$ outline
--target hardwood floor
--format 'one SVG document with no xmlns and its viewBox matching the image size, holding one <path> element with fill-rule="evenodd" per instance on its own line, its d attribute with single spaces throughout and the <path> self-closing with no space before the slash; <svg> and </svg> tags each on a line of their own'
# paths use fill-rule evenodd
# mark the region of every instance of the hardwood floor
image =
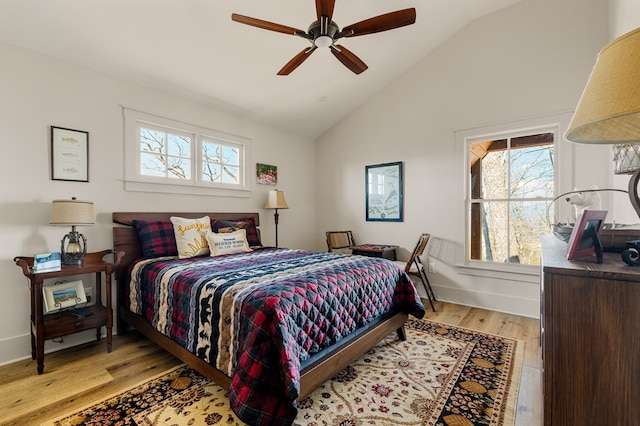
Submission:
<svg viewBox="0 0 640 426">
<path fill-rule="evenodd" d="M 132 332 L 125 336 L 115 336 L 112 353 L 107 353 L 104 340 L 45 355 L 45 374 L 37 376 L 35 361 L 27 360 L 0 367 L 0 425 L 37 425 L 130 387 L 180 364 L 178 360 L 139 334 Z M 539 344 L 539 320 L 441 302 L 436 302 L 437 312 L 428 311 L 426 318 L 432 320 L 490 333 L 518 339 L 525 342 L 525 351 L 516 418 L 516 426 L 537 426 L 542 424 L 541 350 Z"/>
</svg>

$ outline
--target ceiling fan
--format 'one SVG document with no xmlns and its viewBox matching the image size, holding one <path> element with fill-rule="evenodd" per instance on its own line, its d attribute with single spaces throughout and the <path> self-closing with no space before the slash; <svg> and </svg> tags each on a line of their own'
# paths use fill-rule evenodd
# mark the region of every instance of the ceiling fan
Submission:
<svg viewBox="0 0 640 426">
<path fill-rule="evenodd" d="M 415 23 L 416 17 L 415 8 L 404 9 L 370 18 L 347 26 L 341 30 L 332 19 L 335 4 L 335 0 L 316 0 L 317 20 L 311 23 L 307 31 L 267 21 L 233 13 L 232 20 L 237 22 L 272 31 L 298 36 L 309 40 L 312 46 L 303 50 L 291 59 L 277 74 L 282 75 L 288 75 L 299 66 L 319 47 L 327 47 L 337 59 L 353 72 L 358 75 L 369 67 L 359 58 L 345 47 L 334 43 L 344 37 L 352 37 L 370 34 L 390 30 Z"/>
</svg>

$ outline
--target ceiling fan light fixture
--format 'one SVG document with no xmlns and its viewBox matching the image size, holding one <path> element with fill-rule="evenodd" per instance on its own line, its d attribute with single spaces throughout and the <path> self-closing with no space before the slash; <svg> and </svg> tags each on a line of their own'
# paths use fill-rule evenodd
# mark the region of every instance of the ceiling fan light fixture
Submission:
<svg viewBox="0 0 640 426">
<path fill-rule="evenodd" d="M 314 41 L 315 46 L 321 48 L 325 47 L 329 47 L 333 44 L 333 40 L 330 36 L 326 35 L 321 35 L 317 37 L 316 37 Z"/>
</svg>

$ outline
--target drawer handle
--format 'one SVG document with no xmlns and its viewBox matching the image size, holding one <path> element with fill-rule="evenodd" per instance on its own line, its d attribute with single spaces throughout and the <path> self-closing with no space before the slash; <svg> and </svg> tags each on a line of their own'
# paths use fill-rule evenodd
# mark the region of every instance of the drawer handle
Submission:
<svg viewBox="0 0 640 426">
<path fill-rule="evenodd" d="M 83 322 L 82 321 L 78 321 L 74 324 L 76 328 L 78 328 L 82 327 Z"/>
</svg>

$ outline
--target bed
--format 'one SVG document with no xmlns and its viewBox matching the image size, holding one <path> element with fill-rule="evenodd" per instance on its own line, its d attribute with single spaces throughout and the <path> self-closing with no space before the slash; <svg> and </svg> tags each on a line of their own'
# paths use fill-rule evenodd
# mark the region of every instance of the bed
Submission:
<svg viewBox="0 0 640 426">
<path fill-rule="evenodd" d="M 115 271 L 118 299 L 118 334 L 125 333 L 129 327 L 134 328 L 184 362 L 229 391 L 231 406 L 240 419 L 249 424 L 292 424 L 297 411 L 295 404 L 394 331 L 405 340 L 404 326 L 409 314 L 421 318 L 424 314 L 424 308 L 409 277 L 392 262 L 375 258 L 259 246 L 259 213 L 214 213 L 114 212 L 112 216 L 114 249 L 125 253 Z M 253 247 L 250 251 L 228 254 L 212 249 L 211 254 L 181 259 L 177 256 L 149 255 L 147 242 L 141 233 L 141 224 L 165 223 L 173 217 L 187 220 L 208 217 L 212 224 L 251 224 L 242 233 Z M 212 227 L 218 240 L 238 228 L 225 229 Z"/>
</svg>

